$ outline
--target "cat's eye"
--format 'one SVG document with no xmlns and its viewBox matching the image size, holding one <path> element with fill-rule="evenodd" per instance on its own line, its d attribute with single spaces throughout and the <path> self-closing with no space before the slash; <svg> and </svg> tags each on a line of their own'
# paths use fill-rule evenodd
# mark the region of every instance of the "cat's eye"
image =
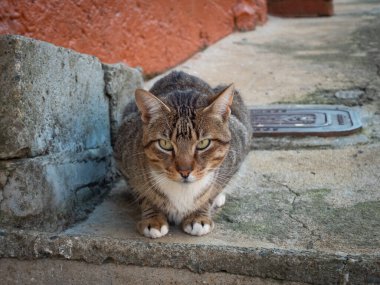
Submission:
<svg viewBox="0 0 380 285">
<path fill-rule="evenodd" d="M 204 139 L 202 140 L 198 143 L 196 147 L 198 151 L 199 150 L 203 150 L 207 148 L 210 144 L 211 140 L 209 139 Z"/>
<path fill-rule="evenodd" d="M 169 151 L 173 150 L 173 146 L 171 142 L 168 140 L 160 139 L 159 142 L 159 146 L 163 149 L 167 151 Z"/>
</svg>

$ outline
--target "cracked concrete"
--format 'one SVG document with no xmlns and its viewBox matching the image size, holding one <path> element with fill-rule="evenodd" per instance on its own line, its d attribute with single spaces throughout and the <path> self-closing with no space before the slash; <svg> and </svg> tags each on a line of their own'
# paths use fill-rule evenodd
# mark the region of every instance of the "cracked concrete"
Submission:
<svg viewBox="0 0 380 285">
<path fill-rule="evenodd" d="M 317 284 L 378 284 L 380 280 L 380 111 L 380 82 L 378 73 L 380 44 L 380 1 L 336 0 L 335 5 L 336 16 L 329 18 L 303 19 L 287 19 L 271 18 L 267 25 L 253 32 L 233 34 L 176 68 L 199 76 L 214 85 L 233 81 L 249 104 L 258 105 L 286 102 L 301 103 L 307 100 L 315 103 L 351 105 L 360 113 L 365 127 L 357 135 L 335 138 L 263 138 L 255 144 L 243 167 L 229 186 L 226 205 L 215 213 L 216 229 L 208 236 L 195 238 L 172 226 L 168 235 L 160 240 L 150 240 L 138 235 L 134 227 L 139 215 L 136 203 L 122 184 L 114 189 L 86 220 L 62 232 L 50 233 L 16 230 L 0 230 L 0 256 L 5 257 L 0 264 L 13 267 L 22 263 L 14 258 L 31 260 L 38 259 L 38 267 L 47 258 L 55 264 L 66 266 L 68 260 L 85 268 L 109 268 L 110 273 L 114 264 L 128 270 L 130 265 L 140 266 L 137 270 L 147 269 L 147 276 L 156 270 L 175 270 L 179 276 L 188 269 L 194 272 L 211 274 L 225 272 L 233 276 L 218 275 L 212 282 L 216 283 L 226 278 L 248 276 L 274 283 L 281 281 Z M 363 90 L 362 95 L 337 95 L 350 90 Z M 68 274 L 76 272 L 74 267 L 65 269 Z M 194 279 L 207 275 L 192 275 Z M 150 86 L 154 80 L 145 85 Z"/>
</svg>

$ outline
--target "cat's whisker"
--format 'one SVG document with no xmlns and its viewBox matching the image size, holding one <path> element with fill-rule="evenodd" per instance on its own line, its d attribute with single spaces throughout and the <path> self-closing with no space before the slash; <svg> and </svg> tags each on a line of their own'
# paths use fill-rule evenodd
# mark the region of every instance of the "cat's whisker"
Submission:
<svg viewBox="0 0 380 285">
<path fill-rule="evenodd" d="M 151 177 L 152 181 L 149 180 L 141 187 L 144 188 L 144 192 L 154 191 L 155 187 L 159 185 L 160 183 L 166 179 L 167 179 L 166 175 L 162 173 L 157 173 L 154 177 L 150 171 L 149 176 Z M 153 180 L 153 184 L 152 182 Z"/>
<path fill-rule="evenodd" d="M 243 190 L 246 188 L 244 187 L 243 187 L 237 179 L 233 179 L 231 180 L 229 176 L 227 177 L 222 176 L 218 176 L 215 182 L 218 183 L 220 184 L 218 185 L 227 185 L 231 187 Z"/>
<path fill-rule="evenodd" d="M 134 195 L 133 199 L 131 200 L 127 203 L 128 207 L 134 207 L 138 205 L 139 203 L 139 199 Z"/>
<path fill-rule="evenodd" d="M 136 153 L 130 156 L 131 157 L 133 157 L 141 155 L 145 155 L 145 152 L 140 152 Z"/>
<path fill-rule="evenodd" d="M 244 192 L 248 189 L 246 188 L 235 184 L 228 184 L 225 186 L 223 187 L 228 187 L 228 190 L 234 192 L 240 192 L 240 191 Z"/>
<path fill-rule="evenodd" d="M 143 176 L 147 175 L 149 176 L 151 174 L 152 170 L 150 169 L 142 169 L 144 170 L 140 170 L 132 175 L 129 175 L 129 177 L 141 177 L 141 175 L 145 175 Z"/>
</svg>

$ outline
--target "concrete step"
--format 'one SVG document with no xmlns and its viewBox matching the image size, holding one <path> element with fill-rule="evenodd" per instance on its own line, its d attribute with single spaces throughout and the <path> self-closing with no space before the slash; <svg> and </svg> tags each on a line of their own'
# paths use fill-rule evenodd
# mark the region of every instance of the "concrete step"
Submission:
<svg viewBox="0 0 380 285">
<path fill-rule="evenodd" d="M 116 284 L 156 285 L 179 284 L 216 284 L 227 285 L 231 284 L 248 285 L 301 285 L 305 283 L 279 281 L 271 279 L 229 274 L 222 272 L 218 272 L 212 273 L 208 272 L 201 274 L 195 273 L 185 269 L 168 268 L 163 267 L 159 268 L 117 264 L 113 263 L 100 264 L 94 264 L 76 261 L 72 261 L 45 259 L 41 259 L 31 262 L 23 260 L 5 259 L 0 259 L 0 272 L 3 277 L 2 284 L 87 284 Z"/>
</svg>

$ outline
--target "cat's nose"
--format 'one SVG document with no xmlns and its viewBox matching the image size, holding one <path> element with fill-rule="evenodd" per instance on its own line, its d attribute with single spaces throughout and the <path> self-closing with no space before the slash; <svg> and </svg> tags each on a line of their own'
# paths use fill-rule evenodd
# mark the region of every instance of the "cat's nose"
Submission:
<svg viewBox="0 0 380 285">
<path fill-rule="evenodd" d="M 176 162 L 176 169 L 181 176 L 181 177 L 185 179 L 188 178 L 193 169 L 192 162 L 193 161 L 183 159 L 181 160 Z"/>
<path fill-rule="evenodd" d="M 182 177 L 182 178 L 186 178 L 185 179 L 189 177 L 191 170 L 180 170 L 178 171 Z"/>
</svg>

